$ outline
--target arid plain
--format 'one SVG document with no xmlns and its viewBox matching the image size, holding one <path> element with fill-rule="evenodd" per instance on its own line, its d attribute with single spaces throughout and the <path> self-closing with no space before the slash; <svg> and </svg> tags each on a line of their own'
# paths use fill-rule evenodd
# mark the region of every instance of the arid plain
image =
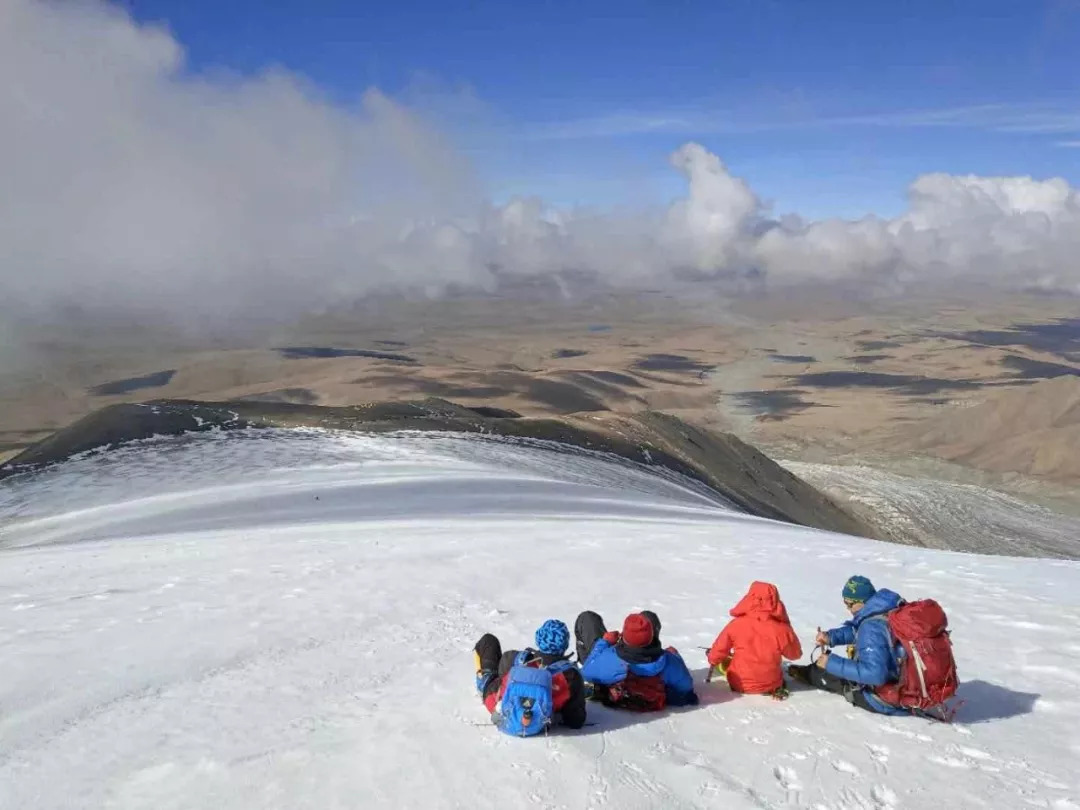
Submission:
<svg viewBox="0 0 1080 810">
<path fill-rule="evenodd" d="M 966 291 L 914 297 L 851 298 L 828 289 L 762 297 L 721 297 L 700 284 L 671 291 L 593 291 L 568 298 L 544 287 L 501 295 L 452 297 L 426 301 L 386 298 L 260 333 L 257 338 L 172 336 L 134 326 L 102 331 L 74 326 L 26 336 L 33 359 L 0 375 L 0 460 L 11 457 L 28 444 L 106 404 L 161 398 L 220 400 L 247 398 L 336 405 L 438 396 L 469 406 L 488 405 L 530 415 L 659 409 L 712 429 L 729 430 L 777 457 L 829 461 L 855 457 L 901 461 L 915 456 L 940 459 L 1005 484 L 1034 480 L 1067 494 L 1080 482 L 1080 324 L 1075 298 Z"/>
</svg>

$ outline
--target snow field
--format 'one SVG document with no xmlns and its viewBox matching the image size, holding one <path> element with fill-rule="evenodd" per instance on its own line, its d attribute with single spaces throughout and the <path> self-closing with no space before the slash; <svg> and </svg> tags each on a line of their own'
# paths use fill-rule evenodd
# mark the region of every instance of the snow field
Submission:
<svg viewBox="0 0 1080 810">
<path fill-rule="evenodd" d="M 69 463 L 45 474 L 0 485 L 0 763 L 0 808 L 507 808 L 731 808 L 1080 807 L 1075 761 L 1080 749 L 1080 565 L 1071 562 L 979 556 L 887 545 L 750 518 L 708 502 L 699 493 L 631 466 L 497 442 L 342 436 L 306 431 L 275 439 L 234 437 L 159 443 Z M 702 706 L 650 715 L 619 714 L 590 703 L 590 727 L 525 741 L 505 737 L 489 726 L 472 684 L 471 646 L 482 632 L 493 631 L 510 647 L 530 642 L 536 625 L 554 615 L 571 624 L 580 609 L 596 609 L 614 626 L 631 610 L 655 609 L 663 620 L 662 640 L 680 648 L 701 682 L 704 652 L 752 579 L 776 582 L 808 655 L 815 627 L 841 622 L 840 585 L 856 571 L 911 598 L 934 596 L 950 613 L 965 701 L 955 725 L 879 717 L 853 709 L 836 696 L 800 691 L 785 702 L 731 694 L 723 684 L 701 685 Z"/>
</svg>

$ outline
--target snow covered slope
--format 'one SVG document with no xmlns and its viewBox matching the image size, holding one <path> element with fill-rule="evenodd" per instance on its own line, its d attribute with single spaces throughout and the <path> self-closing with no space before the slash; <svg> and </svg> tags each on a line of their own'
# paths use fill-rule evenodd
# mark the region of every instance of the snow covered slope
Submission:
<svg viewBox="0 0 1080 810">
<path fill-rule="evenodd" d="M 897 541 L 930 547 L 1018 556 L 1080 559 L 1080 518 L 1059 513 L 1033 503 L 981 486 L 899 474 L 866 465 L 837 465 L 784 461 L 783 465 L 796 475 L 841 502 L 855 505 L 875 517 L 875 525 Z"/>
<path fill-rule="evenodd" d="M 904 547 L 818 532 L 741 515 L 687 484 L 626 464 L 499 441 L 445 437 L 351 436 L 308 432 L 208 436 L 146 443 L 0 484 L 0 807 L 5 808 L 606 808 L 722 808 L 1080 807 L 1080 565 L 1071 562 L 977 556 Z M 816 625 L 841 621 L 840 585 L 856 571 L 911 598 L 934 595 L 950 613 L 966 701 L 954 726 L 861 714 L 834 696 L 799 691 L 786 703 L 733 695 L 722 685 L 701 686 L 702 706 L 652 715 L 617 713 L 590 704 L 591 727 L 526 741 L 507 738 L 490 727 L 472 688 L 471 645 L 482 632 L 492 630 L 511 646 L 527 642 L 542 619 L 594 608 L 613 624 L 630 610 L 653 608 L 664 620 L 663 642 L 679 646 L 701 678 L 707 646 L 752 578 L 775 581 L 807 646 Z"/>
</svg>

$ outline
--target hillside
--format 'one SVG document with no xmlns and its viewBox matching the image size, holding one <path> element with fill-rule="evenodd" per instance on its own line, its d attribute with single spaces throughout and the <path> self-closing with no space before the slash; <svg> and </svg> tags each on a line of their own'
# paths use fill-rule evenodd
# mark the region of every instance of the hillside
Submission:
<svg viewBox="0 0 1080 810">
<path fill-rule="evenodd" d="M 202 402 L 167 400 L 107 406 L 28 448 L 6 464 L 0 464 L 0 480 L 19 471 L 38 468 L 84 452 L 159 435 L 248 428 L 314 427 L 373 433 L 409 431 L 453 431 L 546 442 L 602 452 L 694 479 L 720 498 L 749 513 L 828 530 L 866 536 L 874 535 L 868 523 L 848 514 L 834 502 L 732 434 L 708 432 L 668 415 L 651 412 L 632 414 L 584 414 L 545 418 L 524 418 L 515 412 L 488 407 L 467 407 L 433 398 L 407 402 L 376 402 L 358 406 L 336 407 L 260 401 Z"/>
<path fill-rule="evenodd" d="M 879 449 L 906 452 L 917 452 L 995 472 L 1015 472 L 1073 483 L 1080 481 L 1080 377 L 1062 376 L 1019 389 L 993 393 L 976 405 L 954 410 L 945 415 L 922 421 L 888 432 L 878 444 Z"/>
<path fill-rule="evenodd" d="M 371 436 L 309 430 L 218 432 L 138 443 L 1 481 L 0 646 L 6 657 L 0 695 L 0 806 L 15 808 L 400 808 L 739 808 L 1076 807 L 1080 669 L 1080 565 L 1067 562 L 983 557 L 884 544 L 751 517 L 704 495 L 694 481 L 664 476 L 612 458 L 541 451 L 518 442 L 435 435 Z M 619 713 L 589 704 L 590 727 L 526 741 L 504 737 L 491 727 L 473 689 L 470 646 L 486 630 L 521 645 L 543 619 L 594 608 L 612 623 L 631 610 L 655 609 L 663 619 L 663 641 L 682 650 L 700 682 L 705 667 L 699 645 L 709 644 L 752 579 L 776 582 L 808 653 L 815 626 L 841 621 L 840 583 L 855 571 L 911 597 L 936 596 L 950 614 L 964 701 L 954 726 L 857 712 L 835 696 L 798 691 L 787 702 L 733 695 L 723 684 L 700 685 L 701 706 L 651 715 Z"/>
</svg>

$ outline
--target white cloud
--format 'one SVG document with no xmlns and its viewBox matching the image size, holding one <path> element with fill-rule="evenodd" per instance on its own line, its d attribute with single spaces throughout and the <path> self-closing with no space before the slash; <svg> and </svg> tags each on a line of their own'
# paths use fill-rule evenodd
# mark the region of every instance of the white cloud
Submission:
<svg viewBox="0 0 1080 810">
<path fill-rule="evenodd" d="M 5 0 L 0 5 L 0 138 L 0 242 L 4 249 L 0 297 L 6 306 L 45 306 L 70 300 L 91 305 L 176 305 L 226 313 L 245 304 L 268 312 L 318 302 L 321 281 L 353 294 L 379 284 L 458 273 L 470 280 L 475 268 L 451 262 L 433 268 L 401 261 L 400 250 L 411 241 L 398 236 L 409 221 L 445 218 L 474 211 L 482 201 L 464 161 L 415 115 L 376 91 L 368 91 L 351 109 L 330 104 L 299 77 L 276 71 L 254 78 L 190 78 L 183 74 L 183 51 L 165 31 L 135 24 L 115 9 L 96 3 L 60 4 Z"/>
<path fill-rule="evenodd" d="M 870 217 L 857 222 L 839 221 L 788 224 L 767 232 L 757 243 L 757 253 L 772 282 L 799 281 L 810 275 L 834 280 L 897 281 L 922 284 L 968 277 L 1013 288 L 1039 286 L 1080 290 L 1080 200 L 1078 192 L 1061 179 L 1041 181 L 1026 177 L 985 177 L 932 174 L 920 177 L 910 186 L 908 211 L 891 221 Z"/>
<path fill-rule="evenodd" d="M 1076 104 L 1057 102 L 1029 102 L 1025 103 L 999 103 L 937 108 L 885 110 L 850 113 L 809 114 L 801 110 L 785 115 L 763 115 L 753 109 L 723 108 L 704 103 L 667 110 L 659 109 L 642 112 L 618 112 L 548 124 L 535 124 L 529 127 L 526 137 L 539 140 L 580 140 L 664 133 L 690 135 L 752 134 L 766 132 L 823 130 L 851 128 L 908 129 L 964 129 L 1001 133 L 1059 135 L 1080 133 L 1080 112 Z"/>
<path fill-rule="evenodd" d="M 1080 207 L 1076 190 L 1060 179 L 923 176 L 911 185 L 909 211 L 893 220 L 806 222 L 795 216 L 774 220 L 748 183 L 731 175 L 719 158 L 693 142 L 675 151 L 671 163 L 687 180 L 688 194 L 668 209 L 616 214 L 553 210 L 537 199 L 519 199 L 499 208 L 486 202 L 467 162 L 418 113 L 371 89 L 349 107 L 329 102 L 298 76 L 274 70 L 256 77 L 193 77 L 185 73 L 183 50 L 165 30 L 135 24 L 117 9 L 92 2 L 64 3 L 0 0 L 0 278 L 0 318 L 51 317 L 73 304 L 104 317 L 136 314 L 189 325 L 271 322 L 379 289 L 409 287 L 436 292 L 450 283 L 490 288 L 500 275 L 583 271 L 619 282 L 663 279 L 681 271 L 729 276 L 747 274 L 773 285 L 830 279 L 894 285 L 970 275 L 1017 287 L 1037 283 L 1074 288 L 1080 278 Z"/>
<path fill-rule="evenodd" d="M 684 175 L 688 183 L 688 196 L 674 204 L 668 212 L 662 234 L 662 242 L 672 250 L 677 262 L 688 263 L 696 270 L 707 271 L 730 266 L 741 262 L 743 243 L 754 223 L 761 215 L 761 203 L 744 181 L 731 175 L 720 159 L 697 144 L 691 143 L 680 148 L 671 157 L 672 165 Z"/>
</svg>

